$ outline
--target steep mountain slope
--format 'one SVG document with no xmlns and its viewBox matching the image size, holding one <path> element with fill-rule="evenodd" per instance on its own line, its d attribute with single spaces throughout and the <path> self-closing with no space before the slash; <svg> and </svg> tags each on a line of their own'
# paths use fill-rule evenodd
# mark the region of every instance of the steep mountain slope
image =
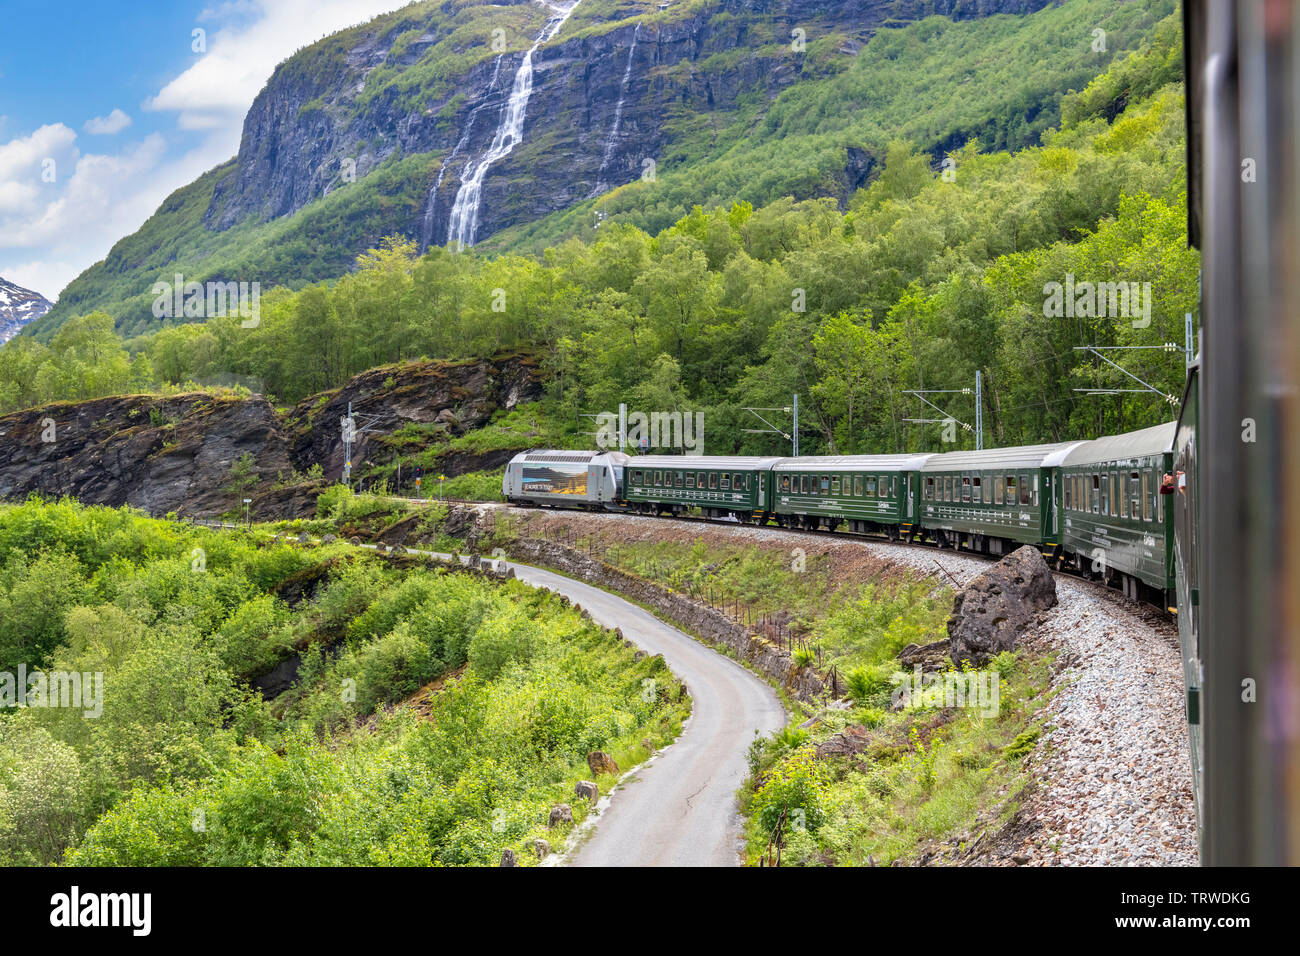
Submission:
<svg viewBox="0 0 1300 956">
<path fill-rule="evenodd" d="M 38 293 L 20 287 L 0 278 L 0 343 L 5 342 L 17 334 L 27 325 L 43 316 L 53 308 L 53 304 Z"/>
<path fill-rule="evenodd" d="M 228 279 L 295 286 L 345 273 L 356 253 L 389 233 L 418 238 L 422 246 L 488 240 L 490 249 L 537 248 L 569 235 L 589 233 L 607 216 L 656 230 L 671 223 L 693 205 L 833 195 L 842 202 L 875 174 L 890 137 L 908 135 L 934 157 L 976 135 L 986 148 L 1024 146 L 1057 121 L 1061 94 L 1080 87 L 1172 9 L 1172 0 L 1143 5 L 1081 0 L 1045 7 L 1046 0 L 716 0 L 580 0 L 575 4 L 440 2 L 429 0 L 325 39 L 282 63 L 248 112 L 239 156 L 171 196 L 152 220 L 69 286 L 53 313 L 32 332 L 45 339 L 69 316 L 106 308 L 126 335 L 153 328 L 151 284 L 182 271 L 187 280 Z"/>
</svg>

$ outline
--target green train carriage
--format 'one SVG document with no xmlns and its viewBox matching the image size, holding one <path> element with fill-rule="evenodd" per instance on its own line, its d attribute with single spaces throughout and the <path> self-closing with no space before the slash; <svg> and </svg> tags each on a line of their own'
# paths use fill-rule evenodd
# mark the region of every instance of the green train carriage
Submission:
<svg viewBox="0 0 1300 956">
<path fill-rule="evenodd" d="M 1053 552 L 1060 548 L 1060 516 L 1056 485 L 1056 471 L 1066 454 L 1083 443 L 1069 442 L 978 451 L 951 452 L 932 455 L 920 469 L 920 524 L 923 532 L 941 546 L 964 547 L 976 552 L 995 555 L 1004 554 L 1027 543 Z"/>
<path fill-rule="evenodd" d="M 625 469 L 625 500 L 629 510 L 646 514 L 686 514 L 691 508 L 698 508 L 708 518 L 734 517 L 745 523 L 766 523 L 770 470 L 778 458 L 693 456 L 640 456 L 629 459 Z"/>
<path fill-rule="evenodd" d="M 772 467 L 772 489 L 769 509 L 780 526 L 806 530 L 826 529 L 834 530 L 843 524 L 854 533 L 883 532 L 893 539 L 910 533 L 916 520 L 917 498 L 917 472 L 929 455 L 867 455 L 863 456 L 826 456 L 782 459 Z"/>
<path fill-rule="evenodd" d="M 1164 474 L 1171 474 L 1176 423 L 1172 422 L 1138 431 L 1082 443 L 1064 458 L 1060 471 L 1064 520 L 1063 544 L 1078 568 L 1101 576 L 1107 584 L 1120 584 L 1125 596 L 1138 601 L 1148 596 L 1159 598 L 1163 606 L 1170 606 L 1175 588 L 1173 498 L 1160 492 Z"/>
</svg>

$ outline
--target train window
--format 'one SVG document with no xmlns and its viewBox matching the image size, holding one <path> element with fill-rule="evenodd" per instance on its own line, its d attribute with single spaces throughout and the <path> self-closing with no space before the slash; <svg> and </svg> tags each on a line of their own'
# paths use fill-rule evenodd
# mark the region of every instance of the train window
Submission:
<svg viewBox="0 0 1300 956">
<path fill-rule="evenodd" d="M 654 471 L 654 485 L 659 487 L 662 483 L 662 472 L 658 471 Z"/>
<path fill-rule="evenodd" d="M 1119 517 L 1128 518 L 1127 497 L 1124 486 L 1125 479 L 1117 474 L 1112 476 L 1112 487 L 1113 493 L 1117 495 L 1117 513 Z"/>
<path fill-rule="evenodd" d="M 837 476 L 832 479 L 832 493 L 839 496 L 841 489 L 841 479 Z"/>
<path fill-rule="evenodd" d="M 993 503 L 1000 505 L 1003 503 L 1005 492 L 1005 479 L 1001 476 L 995 476 L 992 483 L 993 487 Z"/>
<path fill-rule="evenodd" d="M 946 476 L 944 480 L 944 498 L 945 502 L 950 502 L 954 500 L 954 479 L 950 476 Z"/>
<path fill-rule="evenodd" d="M 972 477 L 972 501 L 975 503 L 981 503 L 983 497 L 982 480 L 981 476 L 977 475 Z"/>
<path fill-rule="evenodd" d="M 982 502 L 987 505 L 993 502 L 994 481 L 988 476 L 982 476 Z"/>
<path fill-rule="evenodd" d="M 784 492 L 790 492 L 790 477 L 787 475 L 782 475 L 779 480 L 779 491 Z"/>
<path fill-rule="evenodd" d="M 969 476 L 963 476 L 961 480 L 962 484 L 961 495 L 961 500 L 966 503 L 971 502 L 971 480 Z"/>
<path fill-rule="evenodd" d="M 1142 503 L 1142 520 L 1150 522 L 1152 518 L 1151 511 L 1151 501 L 1149 493 L 1149 472 L 1145 471 L 1141 471 L 1141 489 L 1140 491 Z"/>
<path fill-rule="evenodd" d="M 1138 520 L 1140 515 L 1140 478 L 1138 472 L 1131 472 L 1128 481 L 1128 497 L 1129 501 L 1128 512 L 1131 519 Z"/>
<path fill-rule="evenodd" d="M 1164 517 L 1164 506 L 1159 495 L 1159 489 L 1161 484 L 1160 473 L 1156 471 L 1152 471 L 1152 492 L 1153 508 L 1157 523 L 1163 523 Z"/>
<path fill-rule="evenodd" d="M 890 497 L 893 498 L 897 497 L 897 475 L 891 475 L 889 483 L 890 491 Z"/>
<path fill-rule="evenodd" d="M 934 496 L 934 479 L 931 477 L 926 477 L 923 492 L 924 500 L 933 500 Z"/>
<path fill-rule="evenodd" d="M 643 471 L 634 471 L 633 476 L 633 484 L 640 486 L 643 482 Z"/>
<path fill-rule="evenodd" d="M 684 477 L 683 473 L 678 472 L 680 473 L 676 473 L 674 483 L 676 488 L 682 488 L 684 484 Z"/>
<path fill-rule="evenodd" d="M 1068 477 L 1064 479 L 1063 494 L 1063 504 L 1065 509 L 1067 510 L 1071 508 L 1072 496 L 1072 482 Z"/>
<path fill-rule="evenodd" d="M 878 497 L 884 498 L 888 497 L 888 477 L 883 475 L 878 477 L 877 490 Z"/>
<path fill-rule="evenodd" d="M 1005 481 L 1005 493 L 1004 504 L 1014 506 L 1017 502 L 1017 488 L 1015 476 L 1006 476 Z"/>
<path fill-rule="evenodd" d="M 718 474 L 711 471 L 708 475 L 708 488 L 716 490 L 718 487 Z"/>
<path fill-rule="evenodd" d="M 687 473 L 685 477 L 685 488 L 691 489 L 695 487 L 695 477 L 694 473 Z"/>
<path fill-rule="evenodd" d="M 1028 476 L 1024 475 L 1019 475 L 1019 503 L 1022 505 L 1029 505 L 1032 503 L 1031 488 Z"/>
<path fill-rule="evenodd" d="M 1032 506 L 1037 507 L 1039 503 L 1039 499 L 1038 494 L 1039 476 L 1035 475 L 1033 478 L 1030 503 Z"/>
<path fill-rule="evenodd" d="M 720 490 L 730 490 L 731 486 L 730 475 L 726 473 L 722 473 L 720 477 Z"/>
<path fill-rule="evenodd" d="M 1111 512 L 1110 506 L 1111 502 L 1111 497 L 1110 476 L 1103 474 L 1100 477 L 1100 489 L 1101 509 L 1100 513 L 1108 516 Z"/>
<path fill-rule="evenodd" d="M 855 497 L 863 497 L 864 493 L 864 484 L 862 476 L 858 475 L 853 477 L 853 493 Z"/>
<path fill-rule="evenodd" d="M 824 475 L 820 477 L 820 493 L 823 495 L 829 494 L 830 483 L 829 476 Z"/>
</svg>

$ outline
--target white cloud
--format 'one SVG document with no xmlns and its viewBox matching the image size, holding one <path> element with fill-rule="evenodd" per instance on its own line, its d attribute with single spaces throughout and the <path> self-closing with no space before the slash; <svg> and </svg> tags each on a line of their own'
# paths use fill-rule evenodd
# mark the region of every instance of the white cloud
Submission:
<svg viewBox="0 0 1300 956">
<path fill-rule="evenodd" d="M 106 255 L 116 241 L 139 228 L 169 194 L 237 153 L 244 114 L 279 62 L 323 36 L 406 5 L 410 0 L 226 0 L 202 12 L 198 20 L 207 25 L 206 52 L 143 104 L 144 110 L 175 114 L 179 134 L 154 133 L 111 154 L 80 154 L 75 131 L 61 123 L 49 124 L 26 136 L 0 144 L 0 275 L 53 299 L 76 275 Z M 92 119 L 84 125 L 87 134 L 121 132 L 132 120 L 117 108 L 106 117 Z M 56 182 L 42 182 L 42 162 L 55 160 Z"/>
<path fill-rule="evenodd" d="M 94 135 L 111 135 L 119 132 L 133 124 L 130 116 L 120 109 L 116 108 L 106 117 L 95 117 L 85 123 L 84 128 L 87 133 Z"/>
<path fill-rule="evenodd" d="M 299 49 L 331 33 L 406 5 L 409 0 L 241 0 L 206 11 L 200 19 L 224 19 L 234 17 L 237 21 L 207 34 L 206 52 L 195 64 L 163 87 L 158 94 L 141 104 L 144 110 L 176 112 L 179 127 L 188 130 L 225 130 L 236 138 L 245 113 L 277 65 Z"/>
</svg>

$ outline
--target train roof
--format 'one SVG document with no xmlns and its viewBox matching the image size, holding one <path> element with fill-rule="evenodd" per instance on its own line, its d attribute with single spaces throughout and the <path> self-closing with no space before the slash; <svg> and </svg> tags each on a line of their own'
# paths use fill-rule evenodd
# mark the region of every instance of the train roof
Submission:
<svg viewBox="0 0 1300 956">
<path fill-rule="evenodd" d="M 768 470 L 781 459 L 774 457 L 713 456 L 646 456 L 631 456 L 625 464 L 629 467 L 734 470 Z"/>
<path fill-rule="evenodd" d="M 512 459 L 512 463 L 525 462 L 560 463 L 587 463 L 602 458 L 610 458 L 615 464 L 620 464 L 629 457 L 620 452 L 602 451 L 536 449 L 519 453 Z"/>
<path fill-rule="evenodd" d="M 1028 467 L 1029 468 L 1051 467 L 1060 464 L 1065 455 L 1082 443 L 1078 441 L 981 450 L 932 454 L 920 470 L 924 472 L 936 472 Z"/>
<path fill-rule="evenodd" d="M 882 454 L 876 455 L 842 456 L 813 456 L 780 459 L 772 470 L 779 473 L 817 471 L 836 472 L 882 472 L 919 470 L 932 455 L 926 454 Z"/>
<path fill-rule="evenodd" d="M 1156 455 L 1172 450 L 1177 427 L 1176 421 L 1163 424 L 1116 436 L 1110 436 L 1084 442 L 1064 458 L 1063 465 L 1072 465 L 1119 461 Z"/>
</svg>

